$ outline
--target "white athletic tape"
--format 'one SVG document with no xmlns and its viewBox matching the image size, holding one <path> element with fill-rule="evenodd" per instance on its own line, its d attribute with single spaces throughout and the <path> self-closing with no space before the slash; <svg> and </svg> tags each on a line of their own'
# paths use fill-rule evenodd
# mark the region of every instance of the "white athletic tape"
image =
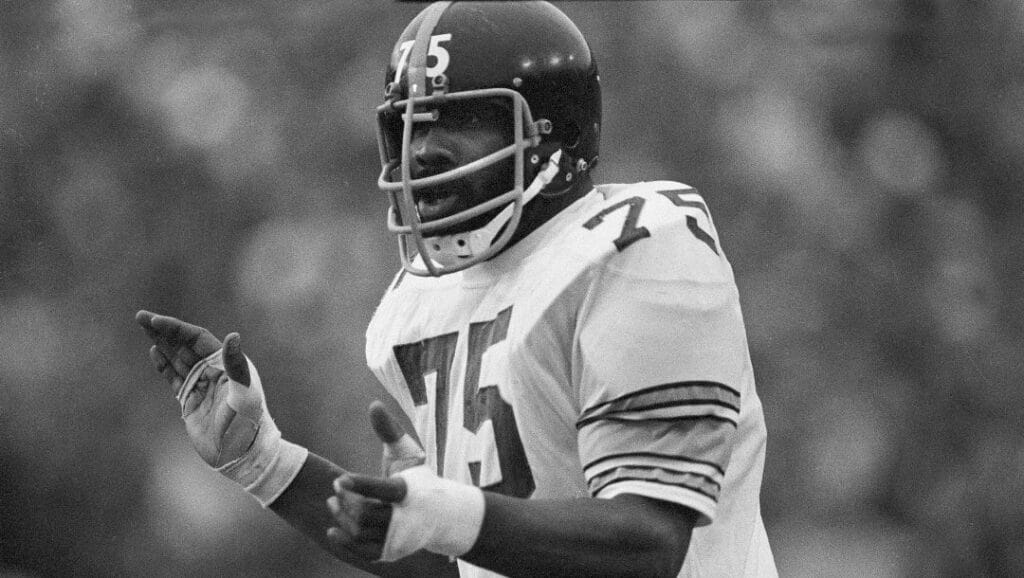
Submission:
<svg viewBox="0 0 1024 578">
<path fill-rule="evenodd" d="M 189 397 L 201 380 L 207 382 L 206 387 L 215 382 L 224 374 L 223 369 L 221 350 L 218 350 L 205 358 L 194 364 L 185 379 L 183 385 L 176 395 L 182 410 L 182 418 L 185 418 L 190 412 L 186 410 L 186 403 Z"/>
<path fill-rule="evenodd" d="M 422 549 L 452 557 L 458 557 L 469 551 L 474 545 L 482 527 L 485 505 L 483 493 L 479 488 L 438 477 L 426 466 L 417 466 L 396 474 L 406 481 L 408 491 L 403 501 L 394 505 L 385 543 L 381 555 L 381 561 L 395 561 Z"/>
<path fill-rule="evenodd" d="M 261 417 L 264 413 L 264 396 L 260 379 L 255 367 L 250 360 L 246 357 L 250 379 L 249 387 L 228 379 L 224 366 L 222 350 L 220 349 L 195 364 L 187 376 L 178 394 L 177 398 L 182 408 L 182 418 L 186 417 L 191 412 L 186 410 L 187 399 L 201 382 L 207 382 L 205 388 L 225 380 L 228 384 L 228 391 L 227 402 L 232 409 L 255 424 L 259 423 Z"/>
<path fill-rule="evenodd" d="M 260 378 L 253 363 L 247 358 L 250 382 L 248 387 L 230 379 L 224 369 L 222 349 L 193 365 L 177 397 L 182 409 L 182 418 L 187 417 L 191 413 L 185 409 L 188 399 L 201 381 L 207 380 L 206 388 L 216 383 L 226 382 L 228 389 L 227 404 L 256 428 L 255 440 L 243 455 L 214 469 L 242 486 L 265 508 L 274 501 L 291 483 L 305 462 L 308 453 L 307 449 L 282 439 L 281 434 L 265 407 L 265 399 Z"/>
</svg>

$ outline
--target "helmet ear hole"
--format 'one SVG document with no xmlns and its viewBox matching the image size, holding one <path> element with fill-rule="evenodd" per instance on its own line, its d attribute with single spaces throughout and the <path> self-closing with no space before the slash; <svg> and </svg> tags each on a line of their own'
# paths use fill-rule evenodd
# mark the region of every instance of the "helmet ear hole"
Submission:
<svg viewBox="0 0 1024 578">
<path fill-rule="evenodd" d="M 575 122 L 566 122 L 563 126 L 559 136 L 562 143 L 562 148 L 567 149 L 573 149 L 579 144 L 582 132 Z"/>
</svg>

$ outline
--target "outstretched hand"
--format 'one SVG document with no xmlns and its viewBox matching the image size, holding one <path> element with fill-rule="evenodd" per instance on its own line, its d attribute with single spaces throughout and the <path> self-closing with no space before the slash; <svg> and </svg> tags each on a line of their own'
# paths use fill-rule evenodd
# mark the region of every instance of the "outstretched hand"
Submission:
<svg viewBox="0 0 1024 578">
<path fill-rule="evenodd" d="M 427 465 L 415 465 L 384 478 L 378 478 L 348 473 L 336 479 L 333 485 L 335 495 L 328 498 L 328 506 L 336 525 L 327 531 L 329 541 L 368 560 L 395 561 L 422 550 L 453 557 L 462 556 L 472 548 L 481 530 L 485 505 L 484 493 L 477 487 L 441 478 Z M 371 406 L 371 421 L 374 431 L 385 445 L 385 457 L 390 453 L 403 456 L 422 464 L 423 451 L 390 415 L 378 401 Z"/>
<path fill-rule="evenodd" d="M 259 423 L 250 416 L 241 415 L 229 402 L 231 390 L 231 382 L 248 388 L 250 384 L 249 364 L 241 350 L 239 333 L 230 333 L 223 343 L 206 329 L 177 319 L 142 310 L 134 318 L 153 342 L 149 354 L 154 367 L 167 381 L 176 397 L 181 395 L 185 381 L 194 366 L 223 347 L 223 369 L 206 366 L 194 386 L 181 401 L 183 417 L 189 437 L 200 456 L 211 466 L 219 467 L 241 456 L 253 444 Z M 260 407 L 251 412 L 256 415 L 264 408 Z"/>
<path fill-rule="evenodd" d="M 407 492 L 406 481 L 399 477 L 378 478 L 352 473 L 346 473 L 335 480 L 333 487 L 335 494 L 326 501 L 335 523 L 327 532 L 328 539 L 334 544 L 358 555 L 367 561 L 380 560 L 392 515 L 392 504 L 399 503 L 404 499 Z"/>
<path fill-rule="evenodd" d="M 385 542 L 392 513 L 392 504 L 400 503 L 407 494 L 406 480 L 396 476 L 380 478 L 347 472 L 332 483 L 335 495 L 328 498 L 327 505 L 337 525 L 329 529 L 327 534 L 330 541 L 370 561 L 379 560 Z M 399 463 L 409 466 L 422 464 L 422 450 L 405 432 L 379 401 L 370 405 L 370 421 L 374 431 L 385 446 L 384 475 L 388 476 L 403 469 Z M 405 442 L 411 442 L 413 447 L 408 446 Z"/>
</svg>

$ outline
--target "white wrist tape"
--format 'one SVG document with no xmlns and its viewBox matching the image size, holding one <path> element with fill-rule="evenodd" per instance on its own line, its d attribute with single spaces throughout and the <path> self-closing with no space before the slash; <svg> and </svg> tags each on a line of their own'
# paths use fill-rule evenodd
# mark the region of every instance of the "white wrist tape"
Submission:
<svg viewBox="0 0 1024 578">
<path fill-rule="evenodd" d="M 178 399 L 182 406 L 183 418 L 188 415 L 188 398 L 199 382 L 205 379 L 214 382 L 227 381 L 228 391 L 226 402 L 241 417 L 249 421 L 256 430 L 255 438 L 247 451 L 237 458 L 214 469 L 244 487 L 247 492 L 253 495 L 262 506 L 266 507 L 278 497 L 295 478 L 308 456 L 308 449 L 283 440 L 279 430 L 266 409 L 261 381 L 254 365 L 247 359 L 250 381 L 249 387 L 231 380 L 224 370 L 221 349 L 194 365 L 179 392 Z"/>
<path fill-rule="evenodd" d="M 452 557 L 460 556 L 471 550 L 479 535 L 483 521 L 485 505 L 483 493 L 479 488 L 439 478 L 426 466 L 417 466 L 396 474 L 406 481 L 408 491 L 404 501 L 393 506 L 392 515 L 381 555 L 381 561 L 392 562 L 422 549 Z"/>
</svg>

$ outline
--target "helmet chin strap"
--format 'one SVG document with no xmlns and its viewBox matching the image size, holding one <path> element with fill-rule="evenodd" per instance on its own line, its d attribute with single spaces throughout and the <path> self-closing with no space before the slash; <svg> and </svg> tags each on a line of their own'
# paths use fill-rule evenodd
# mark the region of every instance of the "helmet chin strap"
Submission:
<svg viewBox="0 0 1024 578">
<path fill-rule="evenodd" d="M 483 227 L 470 231 L 448 235 L 443 235 L 424 239 L 428 253 L 428 258 L 445 267 L 457 266 L 462 261 L 480 254 L 490 248 L 494 240 L 513 215 L 515 203 L 510 203 Z M 542 169 L 522 195 L 522 202 L 524 206 L 536 197 L 542 189 L 552 182 L 559 170 L 559 163 L 562 152 L 559 148 L 552 154 Z"/>
</svg>

